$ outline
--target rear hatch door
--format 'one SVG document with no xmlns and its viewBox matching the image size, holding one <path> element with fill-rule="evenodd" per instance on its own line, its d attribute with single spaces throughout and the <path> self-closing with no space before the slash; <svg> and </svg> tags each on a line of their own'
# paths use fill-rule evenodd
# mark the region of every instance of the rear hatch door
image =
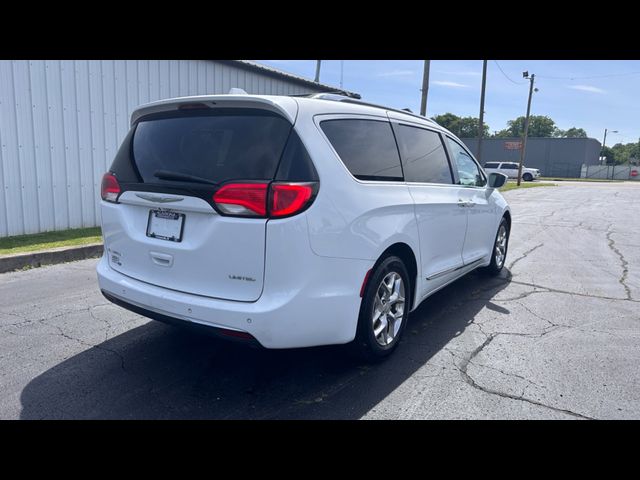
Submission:
<svg viewBox="0 0 640 480">
<path fill-rule="evenodd" d="M 254 182 L 272 180 L 291 131 L 291 122 L 277 113 L 257 108 L 194 108 L 187 111 L 158 112 L 138 119 L 123 144 L 111 168 L 123 190 L 116 205 L 103 202 L 103 233 L 111 267 L 128 276 L 155 285 L 187 293 L 239 301 L 255 301 L 260 297 L 263 286 L 266 218 L 242 218 L 222 215 L 215 207 L 212 198 L 220 185 L 231 181 Z"/>
</svg>

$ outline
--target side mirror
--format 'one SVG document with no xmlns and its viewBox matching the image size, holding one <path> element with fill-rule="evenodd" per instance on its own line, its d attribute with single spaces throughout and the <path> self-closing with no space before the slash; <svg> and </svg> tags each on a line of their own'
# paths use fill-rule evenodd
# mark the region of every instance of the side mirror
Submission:
<svg viewBox="0 0 640 480">
<path fill-rule="evenodd" d="M 499 188 L 501 187 L 507 182 L 508 178 L 506 175 L 499 173 L 490 173 L 489 176 L 488 180 L 488 184 L 490 188 Z"/>
</svg>

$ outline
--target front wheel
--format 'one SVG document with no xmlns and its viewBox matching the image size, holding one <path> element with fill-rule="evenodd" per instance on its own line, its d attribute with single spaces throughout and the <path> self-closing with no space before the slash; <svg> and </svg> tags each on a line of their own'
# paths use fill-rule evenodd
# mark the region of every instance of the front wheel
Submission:
<svg viewBox="0 0 640 480">
<path fill-rule="evenodd" d="M 486 272 L 492 275 L 498 275 L 501 271 L 503 269 L 506 258 L 508 247 L 509 235 L 510 231 L 507 219 L 506 218 L 502 218 L 495 238 L 492 255 L 491 262 L 487 268 L 486 266 Z"/>
<path fill-rule="evenodd" d="M 531 181 L 533 180 L 533 176 L 529 173 L 525 173 L 523 176 L 523 179 L 526 181 Z"/>
<path fill-rule="evenodd" d="M 409 309 L 410 282 L 406 268 L 401 259 L 395 256 L 389 256 L 380 262 L 371 275 L 366 286 L 361 305 L 356 337 L 353 343 L 353 348 L 358 357 L 368 361 L 374 361 L 379 360 L 391 354 L 397 346 L 407 321 Z"/>
</svg>

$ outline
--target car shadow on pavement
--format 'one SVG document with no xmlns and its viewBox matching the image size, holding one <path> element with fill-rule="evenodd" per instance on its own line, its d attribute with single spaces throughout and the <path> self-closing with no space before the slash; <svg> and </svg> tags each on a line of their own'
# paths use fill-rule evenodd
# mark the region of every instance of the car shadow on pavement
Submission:
<svg viewBox="0 0 640 480">
<path fill-rule="evenodd" d="M 486 307 L 505 315 L 510 311 L 492 304 L 491 299 L 509 284 L 511 275 L 506 269 L 498 278 L 486 277 L 480 272 L 474 272 L 453 283 L 428 299 L 410 316 L 404 338 L 394 355 L 381 363 L 369 365 L 354 361 L 341 346 L 275 351 L 244 347 L 152 321 L 130 330 L 69 358 L 32 380 L 21 393 L 22 419 L 58 418 L 97 419 L 358 419 L 367 413 L 422 367 L 455 337 L 465 330 L 479 311 Z"/>
</svg>

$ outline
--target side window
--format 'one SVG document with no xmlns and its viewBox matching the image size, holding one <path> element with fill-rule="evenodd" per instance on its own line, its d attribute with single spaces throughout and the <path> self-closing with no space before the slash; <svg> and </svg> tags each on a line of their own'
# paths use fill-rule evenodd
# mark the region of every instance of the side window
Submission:
<svg viewBox="0 0 640 480">
<path fill-rule="evenodd" d="M 322 120 L 320 126 L 345 165 L 354 177 L 363 180 L 403 181 L 403 175 L 398 151 L 390 123 L 386 121 L 351 119 Z"/>
<path fill-rule="evenodd" d="M 505 164 L 502 164 L 502 169 L 506 169 L 513 170 L 517 169 L 519 167 L 515 164 L 507 163 L 503 163 Z"/>
<path fill-rule="evenodd" d="M 484 168 L 487 169 L 495 169 L 499 167 L 499 164 L 497 163 L 485 163 Z"/>
<path fill-rule="evenodd" d="M 459 184 L 467 186 L 483 186 L 486 184 L 486 180 L 475 161 L 471 157 L 464 148 L 460 146 L 457 142 L 448 137 L 447 138 L 448 143 L 453 155 L 457 169 L 459 178 Z"/>
<path fill-rule="evenodd" d="M 453 183 L 452 174 L 441 138 L 438 133 L 421 128 L 404 125 L 394 125 L 401 154 L 405 180 L 411 182 L 419 182 L 449 184 Z"/>
</svg>

